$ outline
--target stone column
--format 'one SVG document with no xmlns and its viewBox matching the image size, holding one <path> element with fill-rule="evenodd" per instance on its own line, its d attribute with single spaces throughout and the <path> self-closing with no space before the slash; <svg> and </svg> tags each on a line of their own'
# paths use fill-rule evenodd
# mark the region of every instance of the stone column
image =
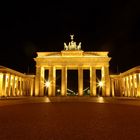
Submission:
<svg viewBox="0 0 140 140">
<path fill-rule="evenodd" d="M 102 73 L 102 81 L 104 85 L 103 84 L 102 91 L 102 95 L 105 96 L 110 96 L 110 83 L 109 70 L 108 66 L 102 67 L 102 71 L 101 69 Z"/>
<path fill-rule="evenodd" d="M 25 94 L 25 81 L 23 77 L 22 79 L 22 96 L 26 95 Z"/>
<path fill-rule="evenodd" d="M 123 85 L 123 81 L 122 78 L 119 78 L 118 80 L 119 88 L 119 92 L 121 97 L 123 95 L 122 91 L 123 93 L 122 89 Z"/>
<path fill-rule="evenodd" d="M 125 91 L 125 97 L 128 96 L 128 77 L 125 77 L 125 82 L 126 86 Z"/>
<path fill-rule="evenodd" d="M 28 78 L 23 78 L 23 86 L 24 96 L 27 96 L 29 92 L 28 86 L 27 86 L 29 82 Z"/>
<path fill-rule="evenodd" d="M 137 98 L 137 73 L 135 73 L 134 76 L 134 93 Z"/>
<path fill-rule="evenodd" d="M 13 77 L 13 95 L 16 96 L 17 96 L 16 93 L 16 86 L 15 88 L 16 83 L 15 74 Z"/>
<path fill-rule="evenodd" d="M 0 73 L 0 96 L 3 96 L 3 73 Z"/>
<path fill-rule="evenodd" d="M 49 68 L 49 72 L 48 81 L 50 82 L 50 86 L 48 88 L 48 96 L 53 96 L 52 93 L 52 68 Z"/>
<path fill-rule="evenodd" d="M 132 79 L 131 75 L 129 75 L 128 80 L 128 96 L 134 97 L 133 96 L 131 89 L 132 85 L 131 87 L 132 83 Z"/>
<path fill-rule="evenodd" d="M 128 77 L 125 77 L 126 88 L 125 89 L 125 97 L 127 97 L 129 93 L 129 86 Z"/>
<path fill-rule="evenodd" d="M 55 96 L 56 90 L 56 67 L 53 67 L 52 70 L 53 74 L 52 72 L 52 91 L 53 93 L 52 92 L 53 96 Z"/>
<path fill-rule="evenodd" d="M 124 96 L 128 95 L 127 94 L 127 81 L 125 76 L 124 78 Z"/>
<path fill-rule="evenodd" d="M 129 76 L 127 76 L 126 79 L 126 95 L 124 96 L 127 96 L 125 97 L 130 96 L 129 87 Z"/>
<path fill-rule="evenodd" d="M 114 81 L 115 80 L 111 79 L 111 84 L 112 96 L 114 96 Z"/>
<path fill-rule="evenodd" d="M 5 83 L 4 92 L 4 96 L 7 96 L 8 85 L 9 81 L 9 74 L 6 73 L 5 76 Z"/>
<path fill-rule="evenodd" d="M 9 96 L 15 96 L 15 76 L 13 75 L 11 75 L 11 83 L 12 91 L 12 95 Z"/>
<path fill-rule="evenodd" d="M 20 77 L 18 77 L 18 93 L 20 97 Z"/>
<path fill-rule="evenodd" d="M 20 97 L 20 77 L 18 77 L 17 84 L 17 92 Z"/>
<path fill-rule="evenodd" d="M 134 96 L 132 90 L 132 75 L 130 75 L 130 84 L 129 87 L 130 85 L 129 91 L 130 89 L 130 96 L 133 97 Z"/>
<path fill-rule="evenodd" d="M 20 76 L 19 81 L 19 94 L 21 97 L 22 93 L 22 78 Z"/>
<path fill-rule="evenodd" d="M 36 66 L 36 70 L 35 83 L 35 96 L 39 96 L 40 90 L 40 79 L 41 71 L 41 67 L 40 66 Z"/>
<path fill-rule="evenodd" d="M 6 73 L 3 73 L 3 85 L 2 96 L 6 96 L 6 86 L 7 80 Z"/>
<path fill-rule="evenodd" d="M 40 78 L 39 82 L 39 86 L 40 84 L 39 89 L 40 89 L 39 96 L 44 96 L 44 91 L 45 85 L 44 87 L 45 83 L 44 76 L 44 71 L 45 73 L 44 67 L 41 67 L 40 71 L 41 70 L 40 72 L 40 76 L 39 80 Z"/>
<path fill-rule="evenodd" d="M 11 74 L 8 74 L 8 83 L 7 90 L 7 94 L 5 95 L 10 96 L 11 92 Z"/>
<path fill-rule="evenodd" d="M 90 67 L 90 96 L 96 96 L 96 69 L 94 67 Z"/>
<path fill-rule="evenodd" d="M 19 89 L 19 78 L 21 77 L 17 77 L 17 95 L 20 96 Z"/>
<path fill-rule="evenodd" d="M 102 96 L 105 96 L 105 89 L 106 85 L 105 80 L 105 71 L 104 67 L 102 67 L 101 72 L 101 78 L 102 76 L 101 81 L 103 82 L 102 91 Z"/>
<path fill-rule="evenodd" d="M 23 96 L 26 96 L 26 80 L 27 79 L 23 78 L 23 90 L 22 88 L 23 92 Z"/>
<path fill-rule="evenodd" d="M 67 96 L 67 67 L 62 67 L 61 78 L 61 96 Z"/>
<path fill-rule="evenodd" d="M 24 94 L 23 90 L 24 84 L 23 78 L 21 76 L 21 96 L 25 95 Z"/>
<path fill-rule="evenodd" d="M 135 86 L 136 88 L 136 81 L 135 83 L 136 79 L 136 75 L 134 73 L 132 76 L 132 92 L 134 97 L 136 97 Z"/>
<path fill-rule="evenodd" d="M 120 95 L 124 96 L 125 94 L 125 78 L 124 77 L 120 78 L 122 79 L 122 91 L 121 89 L 122 94 Z"/>
<path fill-rule="evenodd" d="M 6 96 L 12 96 L 13 89 L 12 86 L 12 75 L 10 75 L 9 84 L 9 92 L 7 93 L 10 93 Z"/>
<path fill-rule="evenodd" d="M 56 70 L 54 66 L 52 66 L 51 68 L 50 66 L 49 73 L 49 78 L 50 86 L 48 88 L 48 96 L 55 96 L 55 91 L 56 93 L 55 89 L 56 91 Z"/>
<path fill-rule="evenodd" d="M 79 96 L 83 96 L 83 68 L 80 66 L 78 69 L 78 94 Z"/>
<path fill-rule="evenodd" d="M 137 73 L 136 77 L 137 75 L 137 96 L 140 97 L 140 73 Z"/>
<path fill-rule="evenodd" d="M 15 79 L 15 95 L 18 96 L 19 96 L 18 91 L 18 76 L 16 76 Z"/>
<path fill-rule="evenodd" d="M 34 79 L 31 79 L 30 82 L 30 87 L 31 85 L 30 90 L 30 96 L 33 96 L 34 82 Z"/>
<path fill-rule="evenodd" d="M 110 96 L 110 80 L 109 71 L 109 67 L 105 67 L 105 78 L 106 82 L 105 80 L 106 86 L 106 96 Z"/>
</svg>

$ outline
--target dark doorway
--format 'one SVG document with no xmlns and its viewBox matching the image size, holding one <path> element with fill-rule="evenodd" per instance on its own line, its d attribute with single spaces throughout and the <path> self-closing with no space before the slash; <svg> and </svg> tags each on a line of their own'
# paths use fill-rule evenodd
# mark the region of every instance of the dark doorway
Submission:
<svg viewBox="0 0 140 140">
<path fill-rule="evenodd" d="M 56 96 L 60 96 L 61 94 L 61 70 L 56 70 Z"/>
<path fill-rule="evenodd" d="M 68 70 L 67 73 L 67 95 L 69 96 L 73 96 L 77 95 L 78 91 L 78 70 Z"/>
</svg>

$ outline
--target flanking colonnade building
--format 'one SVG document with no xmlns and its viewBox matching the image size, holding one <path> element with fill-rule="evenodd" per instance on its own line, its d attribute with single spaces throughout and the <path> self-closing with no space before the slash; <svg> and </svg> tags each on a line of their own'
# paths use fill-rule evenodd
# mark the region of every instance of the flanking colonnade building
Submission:
<svg viewBox="0 0 140 140">
<path fill-rule="evenodd" d="M 6 67 L 0 66 L 0 97 L 4 97 L 2 96 L 8 97 L 6 96 L 10 97 L 11 95 L 11 97 L 16 96 L 32 96 L 34 91 L 34 81 L 35 75 L 27 75 L 11 69 Z"/>
<path fill-rule="evenodd" d="M 118 75 L 110 75 L 111 86 L 111 90 L 112 96 L 117 96 L 132 97 L 140 97 L 140 66 L 136 66 L 138 67 L 135 67 L 125 72 L 121 73 Z"/>
<path fill-rule="evenodd" d="M 3 96 L 46 96 L 45 91 L 47 87 L 47 96 L 56 96 L 56 86 L 57 88 L 56 82 L 57 76 L 56 72 L 58 69 L 61 73 L 61 81 L 60 96 L 67 96 L 68 70 L 77 70 L 78 74 L 78 96 L 84 96 L 84 70 L 89 70 L 89 90 L 90 96 L 97 96 L 99 91 L 97 90 L 99 85 L 101 92 L 101 96 L 117 96 L 136 97 L 140 97 L 140 67 L 138 66 L 118 75 L 109 75 L 109 63 L 111 59 L 108 55 L 108 52 L 84 52 L 81 48 L 81 41 L 78 45 L 73 40 L 73 35 L 71 35 L 71 40 L 68 44 L 64 43 L 64 50 L 57 52 L 37 52 L 37 57 L 33 59 L 36 61 L 36 75 L 27 75 L 5 67 L 0 66 L 0 97 Z M 100 71 L 100 86 L 98 79 L 97 71 Z M 48 79 L 46 79 L 46 70 L 48 73 Z"/>
</svg>

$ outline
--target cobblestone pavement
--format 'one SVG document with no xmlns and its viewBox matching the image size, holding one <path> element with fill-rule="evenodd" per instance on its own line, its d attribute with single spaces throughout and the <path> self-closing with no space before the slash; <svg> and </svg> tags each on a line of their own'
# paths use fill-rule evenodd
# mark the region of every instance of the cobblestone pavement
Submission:
<svg viewBox="0 0 140 140">
<path fill-rule="evenodd" d="M 140 140 L 140 99 L 132 98 L 101 98 L 103 97 L 95 98 L 91 98 L 87 97 L 83 98 L 82 97 L 76 98 L 75 97 L 69 98 L 58 97 L 46 98 L 38 98 L 16 98 L 0 99 L 0 140 Z"/>
</svg>

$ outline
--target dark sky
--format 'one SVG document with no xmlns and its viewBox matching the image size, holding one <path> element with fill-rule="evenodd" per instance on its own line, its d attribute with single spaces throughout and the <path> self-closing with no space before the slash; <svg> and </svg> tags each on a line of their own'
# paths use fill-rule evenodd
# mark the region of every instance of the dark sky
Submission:
<svg viewBox="0 0 140 140">
<path fill-rule="evenodd" d="M 113 58 L 110 63 L 110 72 L 113 73 L 118 72 L 122 72 L 132 67 L 140 65 L 140 4 L 139 0 L 102 0 L 79 2 L 73 1 L 62 1 L 42 3 L 37 2 L 29 3 L 17 3 L 9 2 L 1 4 L 1 24 L 0 30 L 1 36 L 0 49 L 0 65 L 6 66 L 25 73 L 35 71 L 35 63 L 33 59 L 36 55 L 36 51 L 59 51 L 63 50 L 63 43 L 71 41 L 70 40 L 69 34 L 75 34 L 75 41 L 82 42 L 82 49 L 85 51 L 109 51 L 109 56 Z"/>
</svg>

